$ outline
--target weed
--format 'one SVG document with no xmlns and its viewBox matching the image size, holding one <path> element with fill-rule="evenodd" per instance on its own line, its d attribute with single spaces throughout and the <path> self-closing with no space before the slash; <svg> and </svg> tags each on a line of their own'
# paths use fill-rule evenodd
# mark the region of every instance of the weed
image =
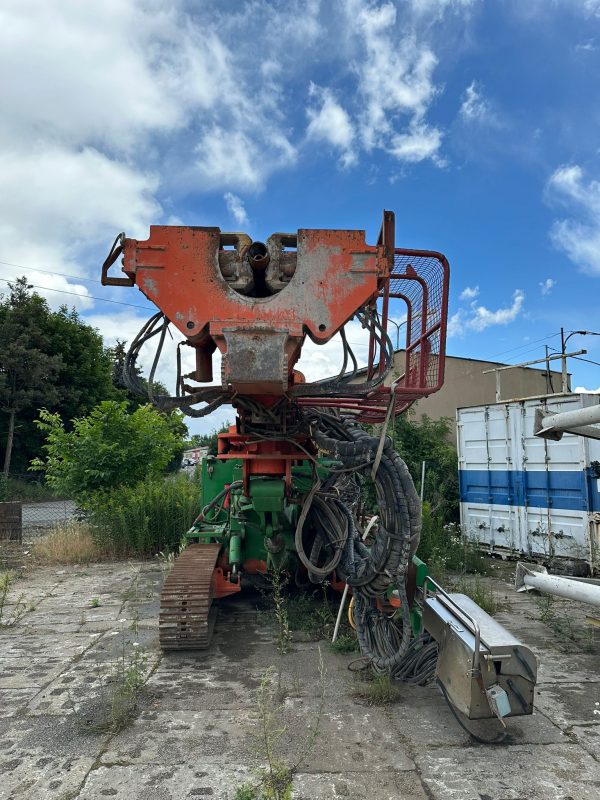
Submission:
<svg viewBox="0 0 600 800">
<path fill-rule="evenodd" d="M 543 595 L 534 599 L 540 612 L 540 620 L 552 630 L 559 638 L 568 640 L 578 645 L 586 652 L 592 653 L 596 651 L 596 631 L 592 628 L 583 628 L 575 624 L 566 602 L 549 595 Z"/>
<path fill-rule="evenodd" d="M 188 530 L 199 512 L 199 493 L 198 478 L 181 474 L 167 479 L 160 478 L 149 479 L 133 486 L 120 486 L 108 493 L 97 494 L 90 504 L 90 518 L 96 527 L 94 536 L 106 547 L 126 555 L 136 554 L 140 555 L 162 553 L 177 550 L 180 544 L 182 531 Z"/>
<path fill-rule="evenodd" d="M 90 600 L 89 608 L 96 608 L 100 606 L 100 600 L 96 597 L 95 597 Z"/>
<path fill-rule="evenodd" d="M 162 572 L 166 573 L 170 572 L 174 565 L 177 554 L 173 551 L 167 549 L 156 554 L 155 558 L 157 559 L 160 566 Z"/>
<path fill-rule="evenodd" d="M 266 766 L 257 771 L 258 782 L 256 786 L 245 784 L 237 789 L 235 800 L 291 800 L 293 777 L 301 763 L 313 752 L 318 737 L 323 710 L 326 672 L 320 650 L 319 652 L 319 702 L 315 720 L 304 740 L 294 739 L 295 755 L 291 759 L 287 748 L 284 756 L 282 742 L 288 731 L 285 715 L 285 708 L 280 691 L 274 680 L 275 668 L 271 667 L 264 672 L 256 696 L 256 703 L 259 718 L 258 733 L 253 734 L 257 741 L 257 753 Z"/>
<path fill-rule="evenodd" d="M 35 540 L 32 546 L 32 554 L 35 561 L 42 564 L 78 564 L 95 562 L 107 557 L 107 551 L 98 545 L 94 539 L 91 527 L 83 522 L 72 520 L 56 525 L 48 535 Z"/>
<path fill-rule="evenodd" d="M 455 523 L 443 524 L 441 517 L 432 513 L 428 504 L 424 502 L 423 509 L 421 538 L 417 554 L 428 566 L 431 576 L 442 583 L 446 580 L 447 571 L 472 574 L 487 574 L 488 570 L 487 564 L 479 549 L 479 543 L 468 539 L 464 534 L 460 525 Z"/>
<path fill-rule="evenodd" d="M 573 631 L 573 627 L 571 618 L 565 615 L 564 611 L 554 597 L 550 595 L 544 596 L 536 598 L 536 604 L 540 611 L 540 620 L 552 630 L 560 637 L 565 637 L 572 640 L 577 639 Z"/>
<path fill-rule="evenodd" d="M 139 632 L 139 612 L 140 611 L 136 610 L 133 616 L 131 624 L 130 629 L 135 637 L 137 637 Z"/>
<path fill-rule="evenodd" d="M 27 605 L 23 599 L 24 595 L 20 595 L 14 603 L 8 604 L 8 596 L 12 585 L 17 576 L 15 572 L 10 570 L 0 574 L 0 627 L 10 627 L 16 624 L 27 611 Z"/>
<path fill-rule="evenodd" d="M 273 600 L 275 608 L 275 614 L 278 625 L 278 630 L 276 640 L 276 646 L 279 653 L 282 654 L 288 653 L 292 648 L 292 642 L 288 616 L 288 612 L 286 600 L 282 592 L 286 582 L 286 578 L 281 571 L 273 570 L 269 575 L 273 589 Z"/>
<path fill-rule="evenodd" d="M 95 731 L 106 731 L 117 732 L 122 730 L 130 724 L 135 715 L 139 699 L 145 683 L 148 663 L 148 657 L 137 642 L 133 643 L 130 651 L 127 646 L 124 630 L 122 636 L 122 648 L 120 657 L 114 665 L 110 675 L 102 681 L 100 704 L 96 719 L 92 727 Z"/>
<path fill-rule="evenodd" d="M 137 602 L 140 596 L 139 583 L 141 572 L 141 567 L 132 567 L 132 580 L 129 588 L 122 593 L 121 597 L 124 602 L 132 601 L 133 602 Z"/>
<path fill-rule="evenodd" d="M 549 627 L 553 627 L 553 624 L 556 618 L 556 614 L 554 609 L 555 599 L 552 595 L 545 595 L 535 598 L 536 604 L 540 612 L 540 619 L 543 623 L 548 625 Z"/>
<path fill-rule="evenodd" d="M 338 636 L 335 642 L 330 642 L 330 649 L 337 653 L 351 653 L 359 650 L 358 643 L 356 636 L 353 632 L 349 633 L 345 633 Z"/>
<path fill-rule="evenodd" d="M 352 694 L 355 698 L 359 698 L 366 701 L 369 706 L 380 706 L 393 704 L 400 698 L 401 692 L 388 673 L 382 673 L 378 675 L 374 675 L 369 671 L 362 673 L 353 688 Z"/>
<path fill-rule="evenodd" d="M 332 611 L 327 596 L 327 586 L 323 585 L 321 589 L 322 594 L 320 600 L 313 594 L 302 593 L 304 594 L 288 597 L 288 611 L 291 629 L 302 631 L 310 635 L 313 640 L 326 639 L 331 639 L 335 622 L 335 616 Z"/>
<path fill-rule="evenodd" d="M 477 605 L 492 616 L 498 609 L 498 605 L 492 589 L 477 577 L 473 579 L 469 579 L 464 576 L 451 580 L 451 585 L 452 591 L 464 594 L 471 598 Z"/>
<path fill-rule="evenodd" d="M 259 800 L 257 793 L 257 788 L 249 784 L 245 784 L 237 788 L 235 795 L 233 800 Z"/>
</svg>

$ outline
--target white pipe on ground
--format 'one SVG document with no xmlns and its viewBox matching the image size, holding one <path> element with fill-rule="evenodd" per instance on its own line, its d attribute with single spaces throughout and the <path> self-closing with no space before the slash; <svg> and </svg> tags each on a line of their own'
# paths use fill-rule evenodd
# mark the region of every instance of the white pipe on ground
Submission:
<svg viewBox="0 0 600 800">
<path fill-rule="evenodd" d="M 533 589 L 549 594 L 593 605 L 600 606 L 600 584 L 585 581 L 575 580 L 564 577 L 549 574 L 544 567 L 518 562 L 515 579 L 515 587 L 517 591 L 526 591 Z"/>
</svg>

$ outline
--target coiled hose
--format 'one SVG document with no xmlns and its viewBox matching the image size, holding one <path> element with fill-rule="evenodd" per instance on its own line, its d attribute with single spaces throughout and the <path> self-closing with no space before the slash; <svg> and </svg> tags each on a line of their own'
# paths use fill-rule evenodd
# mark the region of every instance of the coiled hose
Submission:
<svg viewBox="0 0 600 800">
<path fill-rule="evenodd" d="M 428 638 L 412 638 L 409 607 L 406 592 L 406 575 L 409 563 L 418 546 L 421 528 L 421 510 L 419 498 L 406 465 L 394 449 L 390 439 L 386 438 L 374 481 L 379 518 L 374 541 L 369 548 L 365 546 L 358 530 L 354 513 L 356 509 L 346 481 L 345 492 L 336 491 L 337 477 L 333 476 L 323 485 L 317 480 L 306 498 L 296 527 L 295 542 L 298 555 L 313 582 L 321 582 L 333 569 L 353 590 L 356 631 L 361 652 L 376 673 L 387 672 L 401 680 L 428 681 L 433 675 L 438 646 Z M 354 467 L 356 475 L 370 477 L 371 467 L 376 457 L 379 440 L 358 427 L 352 427 L 339 419 L 331 420 L 319 414 L 319 427 L 312 435 L 319 448 L 342 463 L 346 471 Z M 396 591 L 400 600 L 402 619 L 399 626 L 378 608 L 377 600 L 385 597 L 391 586 Z M 305 522 L 315 536 L 308 556 L 305 550 L 303 536 Z M 323 549 L 328 552 L 326 564 L 317 564 Z"/>
</svg>

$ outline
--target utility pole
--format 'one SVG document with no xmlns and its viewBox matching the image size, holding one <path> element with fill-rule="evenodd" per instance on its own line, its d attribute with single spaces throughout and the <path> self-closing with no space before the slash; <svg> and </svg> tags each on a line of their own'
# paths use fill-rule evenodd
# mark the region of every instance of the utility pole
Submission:
<svg viewBox="0 0 600 800">
<path fill-rule="evenodd" d="M 565 395 L 568 391 L 567 357 L 566 356 L 566 341 L 564 335 L 564 329 L 562 326 L 560 330 L 561 338 L 561 374 L 561 393 Z"/>
<path fill-rule="evenodd" d="M 559 359 L 565 360 L 569 357 L 574 357 L 586 354 L 588 350 L 581 350 L 573 352 L 549 355 L 541 359 L 537 359 L 532 361 L 523 362 L 519 364 L 499 366 L 487 370 L 483 370 L 481 374 L 488 374 L 494 372 L 496 379 L 496 402 L 500 402 L 500 373 L 507 370 L 531 366 L 536 364 L 540 364 Z"/>
<path fill-rule="evenodd" d="M 562 369 L 562 381 L 561 390 L 564 395 L 569 391 L 568 384 L 567 363 L 567 359 L 571 354 L 566 354 L 566 345 L 569 339 L 574 335 L 585 335 L 600 336 L 600 332 L 581 330 L 571 331 L 565 338 L 564 334 L 564 330 L 561 326 L 561 347 Z"/>
<path fill-rule="evenodd" d="M 545 345 L 546 363 L 546 371 L 545 375 L 546 385 L 546 394 L 550 394 L 551 392 L 550 370 L 549 359 L 549 349 L 548 345 Z"/>
</svg>

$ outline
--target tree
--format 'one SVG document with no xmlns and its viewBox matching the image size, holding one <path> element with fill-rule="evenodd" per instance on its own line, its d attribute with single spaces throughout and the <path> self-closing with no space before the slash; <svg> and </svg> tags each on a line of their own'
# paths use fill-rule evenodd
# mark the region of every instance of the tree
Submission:
<svg viewBox="0 0 600 800">
<path fill-rule="evenodd" d="M 46 320 L 47 352 L 61 354 L 63 361 L 58 378 L 60 393 L 58 408 L 61 415 L 67 420 L 88 414 L 102 399 L 119 399 L 112 382 L 112 366 L 110 350 L 105 347 L 102 337 L 98 331 L 81 320 L 76 310 L 61 306 L 57 312 L 50 312 Z"/>
<path fill-rule="evenodd" d="M 4 476 L 8 477 L 12 457 L 15 429 L 21 413 L 42 404 L 52 405 L 57 402 L 60 395 L 58 387 L 58 377 L 64 363 L 60 354 L 49 355 L 43 348 L 43 336 L 44 324 L 48 311 L 45 301 L 37 295 L 32 296 L 27 293 L 30 288 L 24 279 L 19 279 L 15 284 L 9 284 L 10 292 L 8 300 L 0 303 L 0 405 L 8 420 L 3 469 Z"/>
<path fill-rule="evenodd" d="M 136 394 L 129 389 L 126 384 L 123 375 L 123 371 L 127 352 L 125 340 L 117 340 L 115 346 L 108 351 L 112 364 L 112 382 L 119 395 L 127 399 L 131 407 L 134 408 L 146 404 L 149 400 L 147 393 L 148 384 L 147 380 L 143 377 L 141 369 L 136 366 L 134 371 L 144 390 L 144 394 Z M 154 381 L 153 387 L 155 395 L 168 395 L 168 390 L 160 381 Z"/>
<path fill-rule="evenodd" d="M 406 413 L 395 419 L 393 428 L 389 432 L 393 440 L 395 448 L 406 463 L 416 485 L 420 488 L 422 461 L 426 462 L 424 497 L 429 503 L 432 515 L 441 515 L 444 522 L 455 522 L 458 517 L 459 492 L 458 487 L 458 465 L 456 449 L 447 441 L 450 425 L 448 419 L 432 420 L 425 415 L 418 421 L 411 421 Z"/>
<path fill-rule="evenodd" d="M 53 313 L 44 299 L 32 290 L 23 276 L 10 285 L 8 296 L 0 299 L 0 412 L 0 419 L 6 444 L 4 456 L 4 471 L 7 475 L 12 465 L 15 470 L 24 473 L 32 457 L 39 453 L 42 441 L 41 433 L 34 424 L 41 406 L 61 414 L 65 421 L 86 414 L 101 400 L 119 397 L 111 381 L 112 360 L 98 331 L 83 322 L 76 311 L 63 307 Z"/>
<path fill-rule="evenodd" d="M 47 439 L 43 447 L 45 458 L 33 459 L 32 468 L 44 472 L 47 483 L 55 489 L 78 500 L 85 506 L 95 494 L 124 486 L 130 486 L 163 473 L 176 453 L 182 449 L 183 435 L 188 432 L 181 422 L 181 415 L 164 415 L 150 405 L 140 406 L 132 412 L 128 410 L 127 402 L 105 401 L 95 407 L 88 416 L 74 420 L 72 429 L 67 431 L 59 414 L 42 409 L 37 425 Z"/>
</svg>

